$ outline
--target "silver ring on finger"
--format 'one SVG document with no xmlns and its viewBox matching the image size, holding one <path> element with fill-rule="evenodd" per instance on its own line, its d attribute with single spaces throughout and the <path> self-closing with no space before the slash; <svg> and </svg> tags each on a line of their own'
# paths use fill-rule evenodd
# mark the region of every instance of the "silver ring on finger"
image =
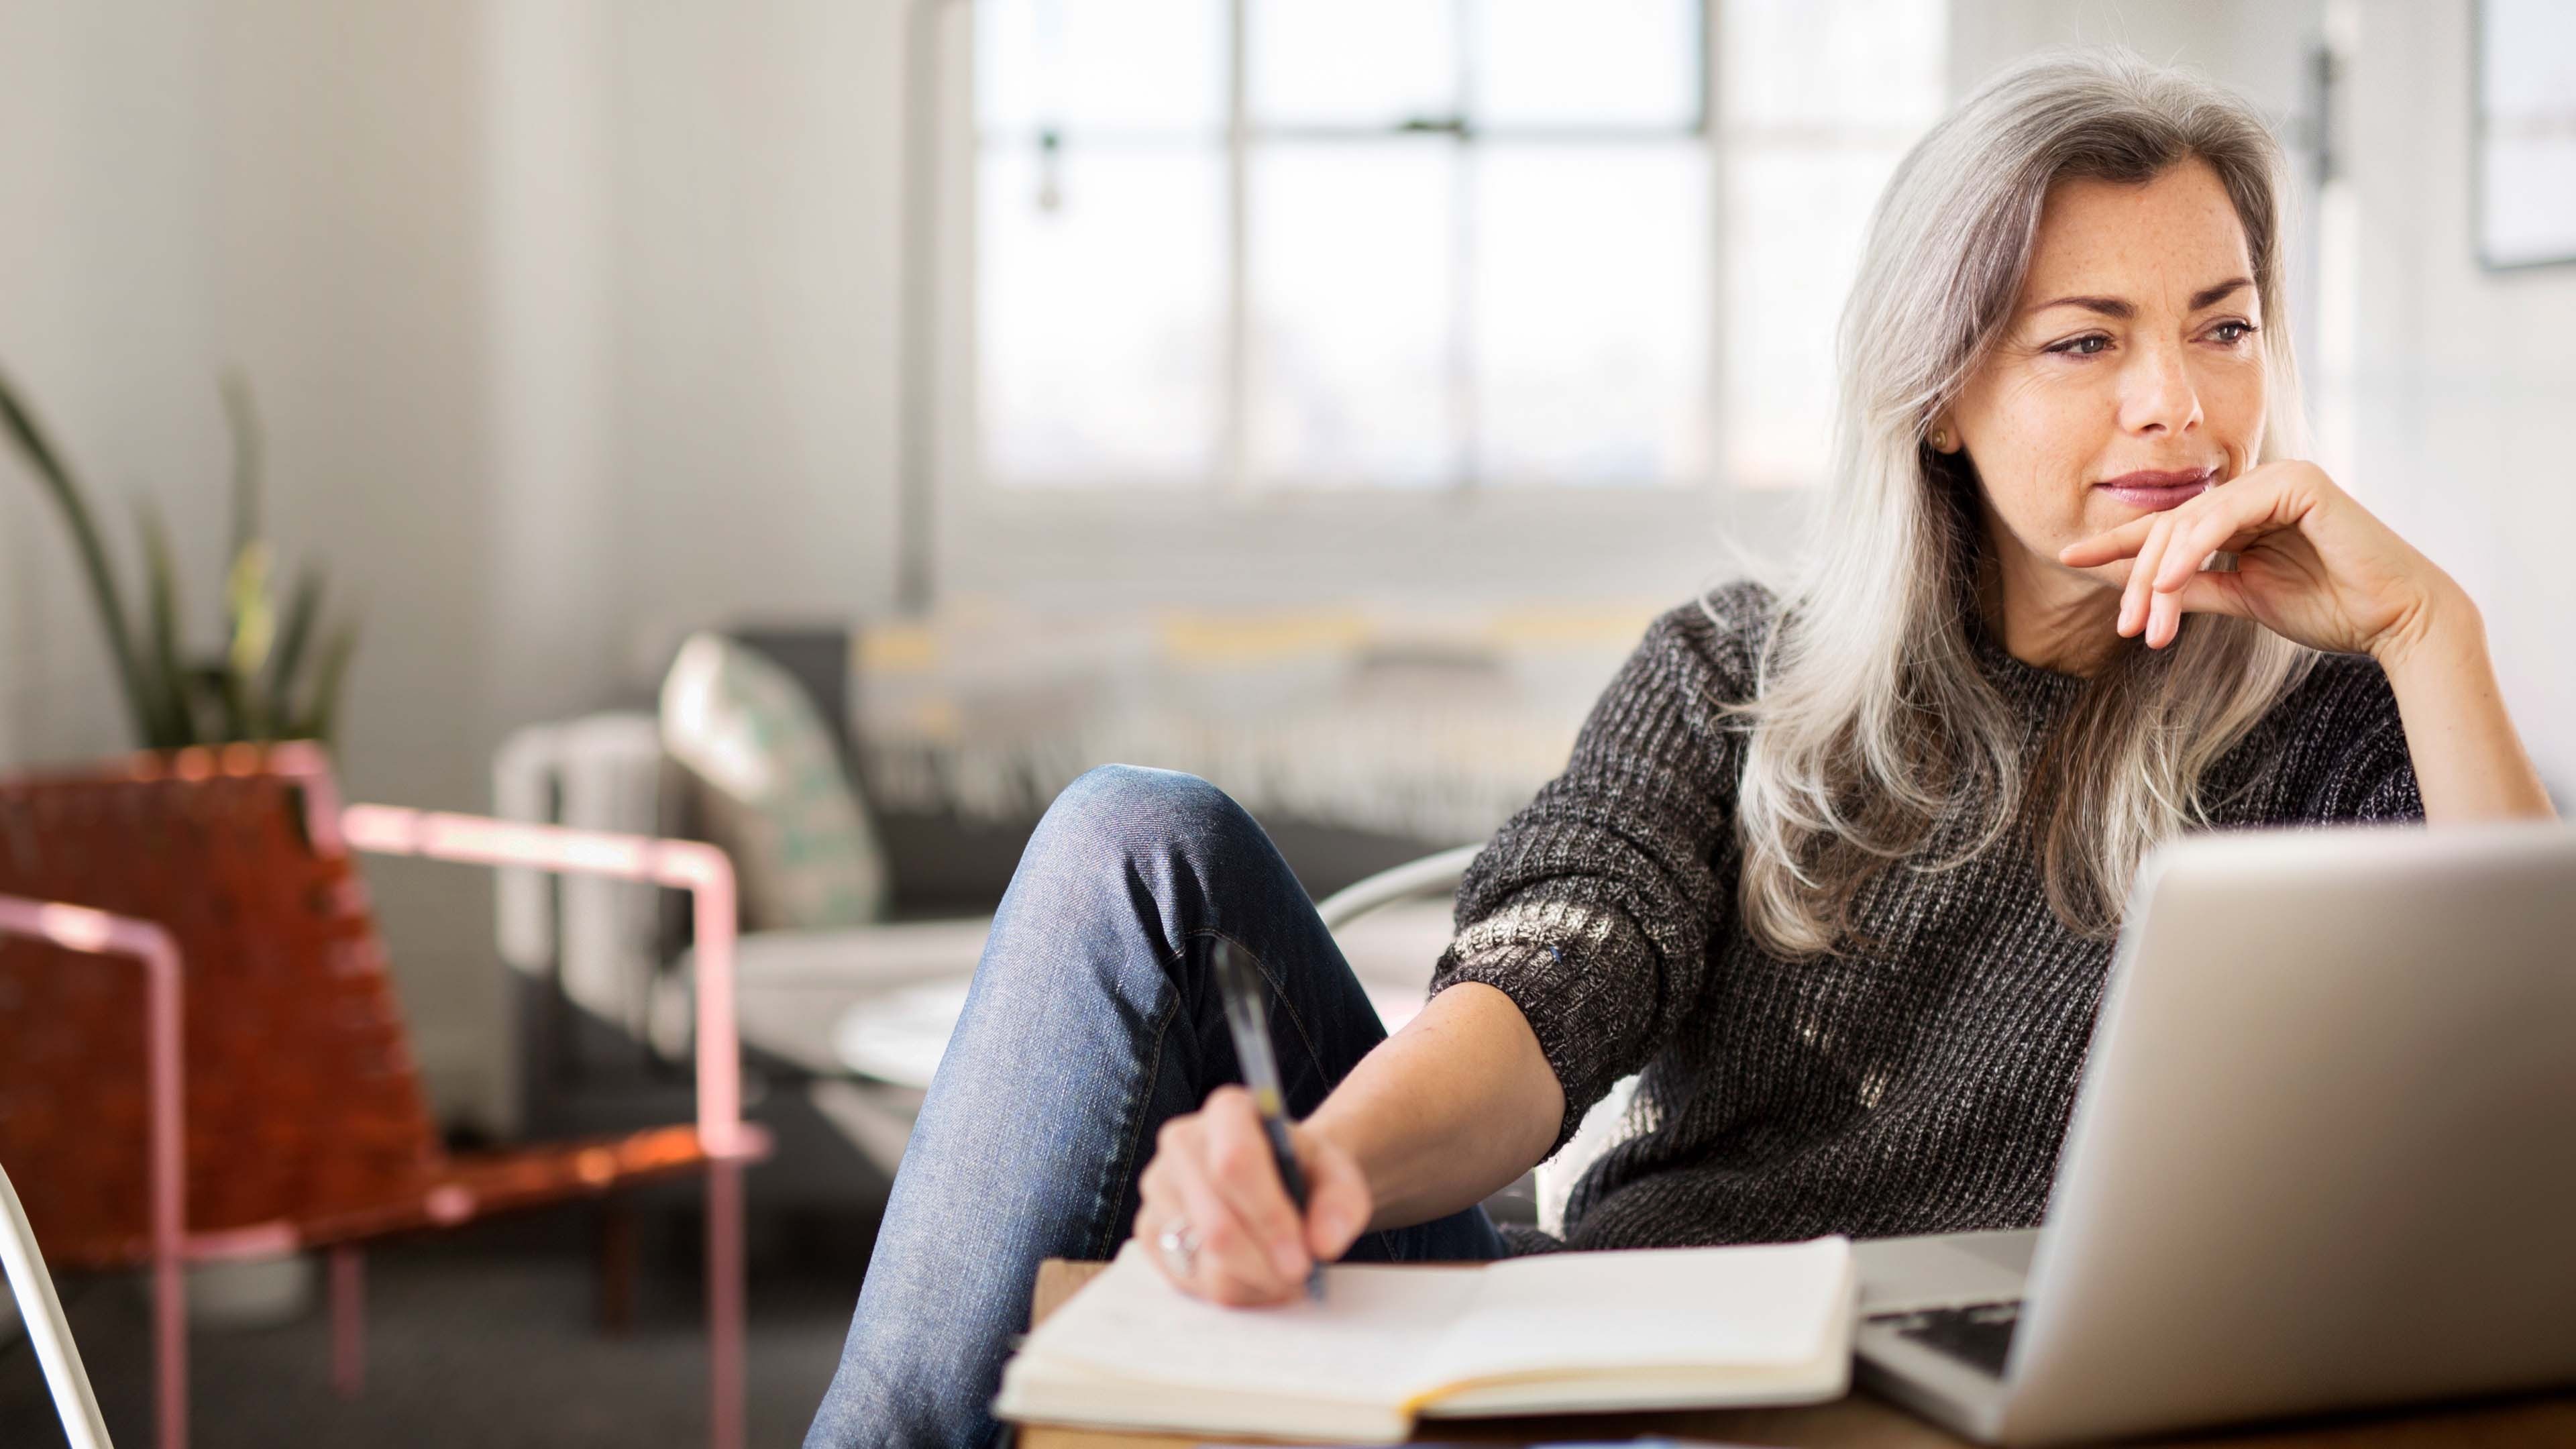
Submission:
<svg viewBox="0 0 2576 1449">
<path fill-rule="evenodd" d="M 1183 1219 L 1175 1218 L 1158 1236 L 1157 1245 L 1165 1265 L 1176 1279 L 1186 1281 L 1193 1277 L 1196 1257 L 1200 1243 Z"/>
</svg>

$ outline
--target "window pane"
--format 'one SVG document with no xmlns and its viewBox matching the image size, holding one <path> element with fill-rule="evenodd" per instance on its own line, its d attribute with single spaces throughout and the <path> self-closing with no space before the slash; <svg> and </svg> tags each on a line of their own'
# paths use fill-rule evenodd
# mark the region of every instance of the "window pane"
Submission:
<svg viewBox="0 0 2576 1449">
<path fill-rule="evenodd" d="M 1563 126 L 1608 125 L 1689 128 L 1698 120 L 1701 37 L 1698 0 L 1484 0 L 1471 11 L 1470 45 L 1476 120 L 1488 126 Z"/>
<path fill-rule="evenodd" d="M 1034 148 L 994 146 L 982 155 L 978 204 L 979 407 L 987 476 L 1005 486 L 1093 483 L 1204 484 L 1217 470 L 1223 383 L 1224 215 L 1221 152 L 1214 150 L 1105 151 L 1068 146 L 1057 166 L 1056 204 L 1045 205 L 1045 165 Z"/>
<path fill-rule="evenodd" d="M 1694 142 L 1653 146 L 1494 146 L 1479 154 L 1476 176 L 1476 285 L 1475 312 L 1477 474 L 1481 482 L 1549 484 L 1695 482 L 1707 469 L 1707 340 L 1710 332 L 1707 152 Z"/>
<path fill-rule="evenodd" d="M 1457 111 L 1457 59 L 1452 0 L 1247 0 L 1248 107 L 1255 125 L 1389 127 L 1415 117 L 1447 116 Z"/>
<path fill-rule="evenodd" d="M 1869 210 L 1903 152 L 1897 148 L 1794 148 L 1736 151 L 1729 163 L 1723 459 L 1729 478 L 1753 486 L 1807 482 L 1822 477 L 1829 465 L 1835 382 L 1833 332 L 1856 270 Z"/>
<path fill-rule="evenodd" d="M 1284 143 L 1263 148 L 1252 161 L 1248 247 L 1252 309 L 1247 407 L 1250 474 L 1256 484 L 1428 486 L 1450 482 L 1456 474 L 1451 373 L 1453 145 L 1443 137 L 1356 145 Z"/>
<path fill-rule="evenodd" d="M 1941 108 L 1946 52 L 1946 7 L 1942 0 L 1840 0 L 1826 5 L 1807 0 L 1725 0 L 1720 7 L 1721 96 L 1729 129 L 1795 128 L 1843 133 L 1896 132 L 1909 139 L 1936 119 Z"/>
<path fill-rule="evenodd" d="M 1223 0 L 975 0 L 975 42 L 978 123 L 986 134 L 1024 135 L 1037 130 L 1186 133 L 1199 136 L 1223 128 L 1227 112 L 1226 5 Z"/>
</svg>

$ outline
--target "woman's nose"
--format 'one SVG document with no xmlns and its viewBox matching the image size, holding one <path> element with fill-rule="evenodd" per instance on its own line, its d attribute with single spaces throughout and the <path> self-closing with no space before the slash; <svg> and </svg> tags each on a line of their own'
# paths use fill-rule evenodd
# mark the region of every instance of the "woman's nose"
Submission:
<svg viewBox="0 0 2576 1449">
<path fill-rule="evenodd" d="M 2123 430 L 2141 434 L 2181 435 L 2199 424 L 2203 415 L 2185 355 L 2179 346 L 2144 346 L 2132 351 L 2132 360 L 2122 377 L 2121 418 Z"/>
</svg>

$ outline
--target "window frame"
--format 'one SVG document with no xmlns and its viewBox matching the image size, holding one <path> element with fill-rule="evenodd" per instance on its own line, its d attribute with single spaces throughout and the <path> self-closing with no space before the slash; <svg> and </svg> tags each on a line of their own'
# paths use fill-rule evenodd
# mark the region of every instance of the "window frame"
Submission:
<svg viewBox="0 0 2576 1449">
<path fill-rule="evenodd" d="M 1505 492 L 1694 493 L 1708 486 L 1715 464 L 1693 477 L 1621 483 L 1496 482 L 1476 467 L 1473 428 L 1453 418 L 1449 430 L 1456 463 L 1444 479 L 1426 486 L 1355 477 L 1254 480 L 1245 428 L 1253 347 L 1250 178 L 1258 148 L 1279 144 L 1401 145 L 1409 138 L 1446 136 L 1454 176 L 1478 146 L 1542 145 L 1648 146 L 1687 142 L 1696 148 L 1711 229 L 1702 263 L 1707 294 L 1714 300 L 1723 284 L 1726 260 L 1719 203 L 1723 177 L 1716 91 L 1716 0 L 1691 0 L 1687 7 L 1695 33 L 1695 107 L 1684 123 L 1544 126 L 1476 123 L 1465 113 L 1412 116 L 1393 124 L 1256 123 L 1249 113 L 1249 0 L 1226 0 L 1228 49 L 1221 165 L 1225 206 L 1220 407 L 1216 469 L 1187 485 L 1129 483 L 1110 477 L 1021 486 L 984 478 L 980 436 L 974 466 L 979 485 L 1005 497 L 1060 495 L 1095 498 L 1124 493 L 1166 499 L 1194 493 L 1253 499 L 1272 494 L 1460 496 Z M 980 132 L 974 108 L 971 13 L 964 24 L 968 80 L 954 120 L 967 137 L 969 188 L 989 145 L 1034 146 L 1048 131 L 994 138 Z M 1472 413 L 1478 380 L 1465 356 L 1470 310 L 1454 297 L 1446 310 L 1450 394 L 1463 414 Z M 1720 326 L 1712 316 L 1703 332 L 1702 410 L 1712 445 L 1720 429 Z M 1457 268 L 1471 267 L 1476 242 L 1475 217 L 1466 206 L 1452 210 L 1448 245 Z M 979 240 L 970 192 L 965 236 Z M 971 353 L 978 334 L 943 330 L 941 336 L 960 337 Z M 976 289 L 970 243 L 965 285 Z M 1450 0 L 1461 13 L 1472 12 L 1477 0 Z M 1463 73 L 1466 62 L 1462 23 L 1457 60 Z"/>
<path fill-rule="evenodd" d="M 916 73 L 929 83 L 912 115 L 929 133 L 928 166 L 913 195 L 928 213 L 913 286 L 928 302 L 907 366 L 927 374 L 905 421 L 918 439 L 928 539 L 920 541 L 942 593 L 1168 596 L 1171 587 L 1198 588 L 1215 596 L 1318 597 L 1399 578 L 1414 588 L 1512 594 L 1620 593 L 1707 574 L 1728 539 L 1785 539 L 1815 491 L 1805 482 L 1731 477 L 1719 439 L 1726 424 L 1726 197 L 1732 136 L 1723 123 L 1720 0 L 1700 0 L 1700 110 L 1691 132 L 1654 128 L 1657 138 L 1693 133 L 1703 149 L 1711 231 L 1707 252 L 1705 405 L 1713 437 L 1702 475 L 1664 485 L 1247 486 L 1239 466 L 1193 487 L 1103 483 L 1013 487 L 985 477 L 978 419 L 976 200 L 980 150 L 974 103 L 973 0 L 920 0 L 936 9 Z M 1242 228 L 1236 225 L 1227 286 L 1240 296 Z M 1240 138 L 1229 139 L 1230 190 L 1241 191 Z M 1234 69 L 1240 72 L 1243 0 L 1235 0 Z M 1549 576 L 1536 582 L 1505 576 L 1539 569 Z M 1818 437 L 1819 477 L 1832 440 Z M 1226 457 L 1240 460 L 1240 440 L 1226 440 Z M 1240 74 L 1229 90 L 1240 106 Z"/>
</svg>

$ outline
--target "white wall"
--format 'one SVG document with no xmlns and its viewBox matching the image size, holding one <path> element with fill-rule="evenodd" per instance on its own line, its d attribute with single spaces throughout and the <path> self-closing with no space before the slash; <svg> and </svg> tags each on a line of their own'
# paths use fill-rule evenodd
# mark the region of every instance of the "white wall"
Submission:
<svg viewBox="0 0 2576 1449">
<path fill-rule="evenodd" d="M 630 6 L 616 11 L 608 114 L 614 150 L 613 414 L 619 501 L 618 590 L 642 635 L 715 617 L 846 616 L 889 606 L 895 543 L 897 252 L 901 133 L 900 0 L 777 0 L 761 5 Z"/>
<path fill-rule="evenodd" d="M 2156 62 L 2192 66 L 2239 91 L 2278 123 L 2289 119 L 2301 102 L 2301 63 L 2305 45 L 2318 32 L 2319 0 L 2167 0 L 2147 5 L 2134 0 L 1953 0 L 1950 65 L 1953 95 L 1963 95 L 1991 70 L 2032 50 L 2055 44 L 2123 44 Z"/>
<path fill-rule="evenodd" d="M 2567 540 L 2576 536 L 2576 457 L 2566 424 L 2576 397 L 2576 264 L 2497 273 L 2476 266 L 2470 220 L 2470 6 L 2465 1 L 2359 0 L 2343 120 L 2355 195 L 2352 339 L 2348 372 L 2325 379 L 2351 420 L 2349 487 L 2468 587 L 2481 605 L 2509 705 L 2562 807 L 2576 806 L 2576 573 L 2567 563 Z"/>
<path fill-rule="evenodd" d="M 273 532 L 287 557 L 326 560 L 340 600 L 365 610 L 340 763 L 352 795 L 455 808 L 485 807 L 489 751 L 511 725 L 606 703 L 635 682 L 632 643 L 708 617 L 856 613 L 884 608 L 892 590 L 899 0 L 775 0 L 722 6 L 541 0 L 349 5 L 337 0 L 0 0 L 0 359 L 104 494 L 109 532 L 130 543 L 129 494 L 150 493 L 170 516 L 206 639 L 221 562 L 225 444 L 213 378 L 235 361 L 255 378 L 270 437 Z M 0 766 L 92 757 L 130 744 L 94 623 L 56 522 L 13 462 L 0 472 Z M 484 879 L 460 869 L 379 861 L 369 871 L 425 1070 L 444 1109 L 505 1119 L 507 1050 Z"/>
<path fill-rule="evenodd" d="M 134 500 L 148 495 L 167 514 L 187 577 L 210 589 L 220 568 L 222 427 L 214 384 L 213 312 L 201 246 L 210 189 L 192 137 L 205 103 L 199 26 L 137 9 L 0 3 L 0 278 L 0 369 L 39 404 L 56 442 L 90 478 L 102 527 L 131 544 Z M 11 760 L 86 754 L 120 741 L 121 714 L 96 627 L 58 518 L 13 460 L 0 471 L 0 746 Z M 120 559 L 129 590 L 139 582 L 131 553 Z"/>
</svg>

